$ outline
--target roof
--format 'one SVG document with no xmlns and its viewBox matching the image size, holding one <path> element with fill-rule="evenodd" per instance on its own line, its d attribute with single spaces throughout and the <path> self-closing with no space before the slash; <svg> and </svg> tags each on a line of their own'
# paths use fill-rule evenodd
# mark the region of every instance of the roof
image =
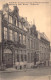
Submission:
<svg viewBox="0 0 51 80">
<path fill-rule="evenodd" d="M 49 41 L 48 37 L 46 36 L 44 32 L 42 33 L 38 31 L 37 31 L 39 35 L 39 38 L 41 38 L 41 37 L 46 40 Z"/>
</svg>

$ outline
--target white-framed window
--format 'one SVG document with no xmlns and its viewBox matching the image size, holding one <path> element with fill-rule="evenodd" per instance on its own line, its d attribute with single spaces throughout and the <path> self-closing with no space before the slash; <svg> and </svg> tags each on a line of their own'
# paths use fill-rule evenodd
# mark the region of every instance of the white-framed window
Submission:
<svg viewBox="0 0 51 80">
<path fill-rule="evenodd" d="M 17 40 L 17 32 L 14 33 L 15 39 L 16 42 Z"/>
<path fill-rule="evenodd" d="M 7 39 L 7 29 L 8 28 L 4 27 L 4 39 L 8 40 Z"/>
<path fill-rule="evenodd" d="M 12 30 L 9 30 L 9 36 L 10 40 L 13 40 L 13 35 Z"/>
<path fill-rule="evenodd" d="M 9 23 L 12 23 L 12 16 L 9 15 Z"/>
</svg>

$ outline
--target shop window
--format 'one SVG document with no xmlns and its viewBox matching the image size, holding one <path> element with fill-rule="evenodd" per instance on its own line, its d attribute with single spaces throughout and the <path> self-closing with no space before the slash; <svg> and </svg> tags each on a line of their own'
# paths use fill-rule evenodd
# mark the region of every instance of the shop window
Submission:
<svg viewBox="0 0 51 80">
<path fill-rule="evenodd" d="M 7 29 L 8 28 L 4 27 L 4 39 L 8 40 L 7 39 Z"/>
</svg>

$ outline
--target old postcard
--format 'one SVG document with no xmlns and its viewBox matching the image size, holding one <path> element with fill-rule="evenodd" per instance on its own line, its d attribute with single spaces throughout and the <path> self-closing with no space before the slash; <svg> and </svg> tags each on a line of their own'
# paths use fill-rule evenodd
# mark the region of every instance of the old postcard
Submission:
<svg viewBox="0 0 51 80">
<path fill-rule="evenodd" d="M 0 80 L 51 80 L 51 1 L 49 0 L 7 0 L 9 1 L 5 0 L 0 0 Z"/>
</svg>

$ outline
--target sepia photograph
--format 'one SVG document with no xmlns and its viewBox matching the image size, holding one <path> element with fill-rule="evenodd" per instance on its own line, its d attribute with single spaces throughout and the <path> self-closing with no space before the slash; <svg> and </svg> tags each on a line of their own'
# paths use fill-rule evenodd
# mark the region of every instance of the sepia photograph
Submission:
<svg viewBox="0 0 51 80">
<path fill-rule="evenodd" d="M 51 1 L 49 0 L 7 0 L 9 1 L 5 0 L 0 0 L 0 80 L 51 80 Z"/>
</svg>

